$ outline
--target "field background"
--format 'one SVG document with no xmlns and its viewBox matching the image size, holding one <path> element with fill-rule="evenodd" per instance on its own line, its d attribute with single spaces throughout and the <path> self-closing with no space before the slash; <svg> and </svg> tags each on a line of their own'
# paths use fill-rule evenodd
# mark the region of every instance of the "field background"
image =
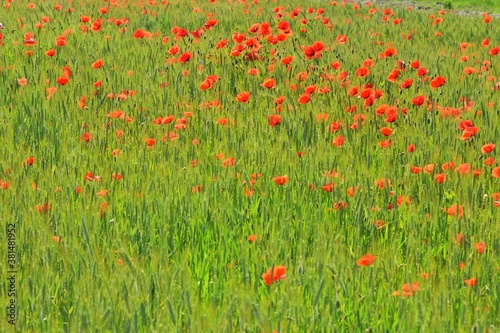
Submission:
<svg viewBox="0 0 500 333">
<path fill-rule="evenodd" d="M 500 90 L 499 19 L 493 15 L 457 15 L 441 8 L 426 10 L 336 2 L 269 1 L 159 2 L 96 1 L 64 3 L 15 1 L 2 3 L 0 59 L 0 221 L 15 224 L 17 332 L 444 332 L 498 332 L 500 328 L 500 175 L 498 151 L 500 132 Z M 0 233 L 1 305 L 9 303 L 7 273 L 8 231 Z M 266 284 L 266 273 L 278 268 L 287 272 Z M 1 331 L 15 330 L 3 317 Z"/>
<path fill-rule="evenodd" d="M 406 6 L 410 5 L 415 7 L 417 9 L 442 8 L 446 9 L 459 10 L 466 12 L 474 13 L 483 11 L 487 11 L 492 13 L 499 14 L 500 12 L 500 2 L 495 0 L 486 0 L 482 1 L 468 0 L 450 0 L 446 1 L 426 0 L 411 1 L 399 0 L 374 0 L 373 2 L 379 5 L 386 4 L 402 6 Z"/>
</svg>

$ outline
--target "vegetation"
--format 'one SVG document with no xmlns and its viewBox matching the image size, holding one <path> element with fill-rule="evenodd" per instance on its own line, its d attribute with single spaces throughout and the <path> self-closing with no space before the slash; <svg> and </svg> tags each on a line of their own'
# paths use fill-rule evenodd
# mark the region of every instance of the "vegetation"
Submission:
<svg viewBox="0 0 500 333">
<path fill-rule="evenodd" d="M 408 1 L 396 0 L 377 0 L 373 1 L 379 4 L 386 3 L 397 4 L 401 4 L 419 6 L 423 5 L 427 7 L 428 6 L 434 8 L 443 8 L 449 10 L 465 10 L 469 12 L 489 12 L 499 14 L 500 12 L 500 2 L 493 0 L 476 1 L 474 0 L 446 0 L 442 1 L 432 0 L 412 0 Z"/>
<path fill-rule="evenodd" d="M 498 159 L 500 66 L 499 19 L 490 15 L 460 16 L 445 10 L 431 11 L 342 2 L 264 1 L 110 1 L 62 2 L 5 2 L 0 22 L 0 135 L 0 215 L 7 229 L 0 234 L 3 306 L 16 303 L 15 329 L 21 332 L 421 332 L 492 332 L 500 330 L 500 163 Z M 1 331 L 14 330 L 8 315 L 0 324 Z"/>
</svg>

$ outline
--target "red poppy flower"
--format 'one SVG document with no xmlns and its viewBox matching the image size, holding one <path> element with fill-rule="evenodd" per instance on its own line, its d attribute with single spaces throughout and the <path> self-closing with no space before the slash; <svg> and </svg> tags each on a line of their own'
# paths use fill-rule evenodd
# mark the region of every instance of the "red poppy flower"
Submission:
<svg viewBox="0 0 500 333">
<path fill-rule="evenodd" d="M 393 295 L 394 296 L 398 296 L 400 295 L 404 297 L 410 297 L 414 295 L 418 289 L 420 284 L 418 282 L 414 282 L 412 283 L 405 283 L 402 287 L 402 293 L 401 293 L 398 291 L 394 292 Z"/>
<path fill-rule="evenodd" d="M 303 49 L 304 56 L 305 54 L 306 59 L 311 59 L 315 57 L 316 53 L 315 49 L 312 46 L 308 46 Z"/>
<path fill-rule="evenodd" d="M 280 280 L 285 280 L 286 278 L 286 267 L 284 266 L 273 266 L 275 267 L 269 269 L 266 273 L 262 274 L 262 278 L 263 278 L 265 283 L 269 286 L 273 284 L 275 281 Z"/>
<path fill-rule="evenodd" d="M 319 122 L 323 121 L 327 121 L 329 116 L 329 114 L 325 113 L 321 113 L 323 114 L 317 114 L 316 116 L 316 120 Z"/>
<path fill-rule="evenodd" d="M 500 53 L 500 47 L 496 46 L 497 47 L 494 47 L 489 50 L 489 54 L 493 56 L 498 55 L 496 54 Z"/>
<path fill-rule="evenodd" d="M 433 164 L 429 164 L 424 167 L 424 172 L 428 174 L 432 173 L 435 165 Z"/>
<path fill-rule="evenodd" d="M 247 73 L 250 75 L 254 76 L 259 75 L 260 72 L 259 71 L 257 68 L 252 68 L 250 69 L 249 69 Z"/>
<path fill-rule="evenodd" d="M 98 32 L 96 31 L 100 31 L 102 23 L 102 19 L 98 18 L 100 19 L 95 20 L 97 21 L 92 22 L 92 30 Z"/>
<path fill-rule="evenodd" d="M 281 116 L 279 115 L 271 115 L 269 118 L 269 124 L 271 127 L 275 127 L 276 126 L 280 123 L 281 123 Z"/>
<path fill-rule="evenodd" d="M 335 61 L 330 64 L 333 69 L 338 70 L 341 68 L 341 63 L 339 61 Z M 368 67 L 367 65 L 366 67 Z"/>
<path fill-rule="evenodd" d="M 101 59 L 100 59 L 96 61 L 92 64 L 92 68 L 96 69 L 100 68 L 104 65 L 104 61 Z"/>
<path fill-rule="evenodd" d="M 280 96 L 274 100 L 275 103 L 279 105 L 283 103 L 285 101 L 286 97 L 284 96 Z"/>
<path fill-rule="evenodd" d="M 93 181 L 94 179 L 93 173 L 92 172 L 88 172 L 84 175 L 84 179 L 88 181 Z"/>
<path fill-rule="evenodd" d="M 348 94 L 353 97 L 357 96 L 358 94 L 358 88 L 357 86 L 353 86 L 355 87 L 351 87 L 348 91 Z"/>
<path fill-rule="evenodd" d="M 446 209 L 446 208 L 444 209 L 449 216 L 456 216 L 460 219 L 463 215 L 463 207 L 464 206 L 455 204 L 453 205 Z"/>
<path fill-rule="evenodd" d="M 172 123 L 175 118 L 175 116 L 171 115 L 170 116 L 162 117 L 158 118 L 160 119 L 159 124 L 163 125 L 167 125 L 171 123 Z"/>
<path fill-rule="evenodd" d="M 471 67 L 466 67 L 465 69 L 464 67 L 463 74 L 465 75 L 469 75 L 474 73 L 475 71 L 475 69 Z"/>
<path fill-rule="evenodd" d="M 222 161 L 222 166 L 225 167 L 230 167 L 235 165 L 235 161 L 234 157 L 230 157 L 225 159 Z"/>
<path fill-rule="evenodd" d="M 273 180 L 276 184 L 281 186 L 282 185 L 283 185 L 287 183 L 289 178 L 287 178 L 289 177 L 285 175 L 283 176 L 277 176 L 273 178 Z"/>
<path fill-rule="evenodd" d="M 29 32 L 24 35 L 24 45 L 27 46 L 33 46 L 37 44 L 37 43 L 34 38 L 34 34 Z"/>
<path fill-rule="evenodd" d="M 314 93 L 317 89 L 316 85 L 312 85 L 308 86 L 304 88 L 304 92 L 305 94 L 309 94 L 310 95 Z"/>
<path fill-rule="evenodd" d="M 184 63 L 190 60 L 192 56 L 192 53 L 190 52 L 185 52 L 181 54 L 179 58 L 179 63 L 183 64 Z"/>
<path fill-rule="evenodd" d="M 390 136 L 393 130 L 391 128 L 387 127 L 382 127 L 380 130 L 381 134 L 387 137 L 388 136 Z"/>
<path fill-rule="evenodd" d="M 107 190 L 103 189 L 103 190 L 96 192 L 96 196 L 106 197 L 108 192 Z"/>
<path fill-rule="evenodd" d="M 218 20 L 214 19 L 210 19 L 205 22 L 204 27 L 205 29 L 210 30 L 210 29 L 218 24 Z"/>
<path fill-rule="evenodd" d="M 46 203 L 42 205 L 37 205 L 36 207 L 37 211 L 44 214 L 48 213 L 48 212 L 50 209 L 50 205 L 47 203 Z"/>
<path fill-rule="evenodd" d="M 459 165 L 456 170 L 458 170 L 462 176 L 470 172 L 471 168 L 470 164 L 468 163 L 463 163 Z"/>
<path fill-rule="evenodd" d="M 434 180 L 438 183 L 443 183 L 446 177 L 447 176 L 443 173 L 439 174 L 437 174 L 434 176 Z"/>
<path fill-rule="evenodd" d="M 156 143 L 156 139 L 152 138 L 145 138 L 144 141 L 146 142 L 148 149 L 151 149 L 154 144 Z"/>
<path fill-rule="evenodd" d="M 392 144 L 391 140 L 389 139 L 385 140 L 383 140 L 379 142 L 379 146 L 382 148 L 389 148 Z"/>
<path fill-rule="evenodd" d="M 281 61 L 282 64 L 286 65 L 290 64 L 293 60 L 293 56 L 288 56 L 284 58 Z"/>
<path fill-rule="evenodd" d="M 410 168 L 410 172 L 415 174 L 419 174 L 422 170 L 422 168 L 421 167 L 413 166 Z"/>
<path fill-rule="evenodd" d="M 459 122 L 458 128 L 463 131 L 467 128 L 475 126 L 474 125 L 472 121 L 473 120 L 463 120 Z"/>
<path fill-rule="evenodd" d="M 333 139 L 332 144 L 333 146 L 342 147 L 343 144 L 345 140 L 343 136 L 341 135 Z"/>
<path fill-rule="evenodd" d="M 462 133 L 461 140 L 465 141 L 476 135 L 479 129 L 480 128 L 473 126 L 475 127 L 468 127 L 464 129 Z"/>
<path fill-rule="evenodd" d="M 25 78 L 19 78 L 18 80 L 17 78 L 18 85 L 21 86 L 27 86 L 28 82 L 29 81 Z"/>
<path fill-rule="evenodd" d="M 88 133 L 84 133 L 80 138 L 80 142 L 81 141 L 89 142 L 91 139 L 91 134 L 87 132 Z"/>
<path fill-rule="evenodd" d="M 494 178 L 500 178 L 500 166 L 493 168 L 491 173 Z"/>
<path fill-rule="evenodd" d="M 200 89 L 203 90 L 212 89 L 213 87 L 213 83 L 214 83 L 218 80 L 218 76 L 214 75 L 209 75 L 200 85 Z"/>
<path fill-rule="evenodd" d="M 485 165 L 489 165 L 487 166 L 495 164 L 496 162 L 494 157 L 489 157 L 485 159 L 483 163 Z"/>
<path fill-rule="evenodd" d="M 310 94 L 305 93 L 303 94 L 299 97 L 298 102 L 300 104 L 307 104 L 310 100 Z"/>
<path fill-rule="evenodd" d="M 441 167 L 442 167 L 443 170 L 450 170 L 454 168 L 455 164 L 454 162 L 450 161 L 449 162 L 443 163 Z"/>
<path fill-rule="evenodd" d="M 254 34 L 258 34 L 261 30 L 261 24 L 255 23 L 253 24 L 252 24 L 250 28 L 248 30 L 249 33 Z"/>
<path fill-rule="evenodd" d="M 66 85 L 69 81 L 69 78 L 66 76 L 62 76 L 58 78 L 57 79 L 58 84 L 62 86 Z"/>
<path fill-rule="evenodd" d="M 373 264 L 376 258 L 377 257 L 371 254 L 366 254 L 358 260 L 357 263 L 358 266 L 369 266 Z"/>
<path fill-rule="evenodd" d="M 393 69 L 389 74 L 387 78 L 387 80 L 393 83 L 395 83 L 398 77 L 399 77 L 400 71 L 397 69 Z"/>
<path fill-rule="evenodd" d="M 417 96 L 412 99 L 412 103 L 416 106 L 420 106 L 423 105 L 426 99 L 424 95 L 420 95 L 418 96 Z"/>
<path fill-rule="evenodd" d="M 122 174 L 120 173 L 112 173 L 112 180 L 121 180 L 122 178 Z"/>
<path fill-rule="evenodd" d="M 492 143 L 488 143 L 488 144 L 483 145 L 481 149 L 481 152 L 484 154 L 490 153 L 491 152 L 495 149 L 496 145 Z"/>
<path fill-rule="evenodd" d="M 383 54 L 385 57 L 389 57 L 395 55 L 397 55 L 397 51 L 396 49 L 392 47 L 388 47 L 383 53 Z"/>
<path fill-rule="evenodd" d="M 124 117 L 125 115 L 125 113 L 124 112 L 120 110 L 115 110 L 117 111 L 112 111 L 107 114 L 107 118 L 108 117 L 112 119 L 119 119 Z"/>
<path fill-rule="evenodd" d="M 175 44 L 168 50 L 170 51 L 168 51 L 170 55 L 174 55 L 178 53 L 179 51 L 180 53 L 180 49 L 178 45 L 176 44 Z"/>
<path fill-rule="evenodd" d="M 56 40 L 56 46 L 59 47 L 65 46 L 67 44 L 66 37 L 65 35 L 61 35 L 63 36 L 58 36 Z"/>
<path fill-rule="evenodd" d="M 55 55 L 56 54 L 56 50 L 52 49 L 49 49 L 49 50 L 45 52 L 46 56 L 51 57 Z"/>
<path fill-rule="evenodd" d="M 276 86 L 276 82 L 274 78 L 266 78 L 268 79 L 264 79 L 263 83 L 259 84 L 263 87 L 267 89 L 270 89 L 275 87 Z"/>
<path fill-rule="evenodd" d="M 322 189 L 327 192 L 332 192 L 334 187 L 332 183 L 329 183 L 324 185 L 323 184 Z"/>
<path fill-rule="evenodd" d="M 411 79 L 407 79 L 405 80 L 400 84 L 400 88 L 405 89 L 407 89 L 411 87 L 413 83 L 413 80 Z"/>
<path fill-rule="evenodd" d="M 239 93 L 236 98 L 237 101 L 244 103 L 248 102 L 248 101 L 250 97 L 250 92 L 246 91 Z"/>
<path fill-rule="evenodd" d="M 228 125 L 229 121 L 227 118 L 221 118 L 217 120 L 217 122 L 218 124 L 223 126 Z"/>
<path fill-rule="evenodd" d="M 421 67 L 417 69 L 417 76 L 422 77 L 426 75 L 427 75 L 428 71 L 425 67 Z"/>
<path fill-rule="evenodd" d="M 140 39 L 145 37 L 147 32 L 141 29 L 136 29 L 138 30 L 134 31 L 133 36 L 135 39 Z"/>
<path fill-rule="evenodd" d="M 432 80 L 430 84 L 431 88 L 435 89 L 442 86 L 446 83 L 446 79 L 440 75 Z"/>
<path fill-rule="evenodd" d="M 484 242 L 479 242 L 473 247 L 475 247 L 478 253 L 479 254 L 483 254 L 486 248 L 486 246 Z"/>
<path fill-rule="evenodd" d="M 338 35 L 336 38 L 336 39 L 339 44 L 343 44 L 347 43 L 348 39 L 348 37 L 344 35 Z"/>
<path fill-rule="evenodd" d="M 477 284 L 477 278 L 472 278 L 464 280 L 464 283 L 469 286 L 472 287 L 472 286 L 476 286 Z"/>
<path fill-rule="evenodd" d="M 368 68 L 364 67 L 360 67 L 355 71 L 355 75 L 360 78 L 362 78 L 368 76 L 370 74 L 370 70 Z"/>
<path fill-rule="evenodd" d="M 34 156 L 31 156 L 29 157 L 22 162 L 22 165 L 32 166 L 35 160 Z"/>
<path fill-rule="evenodd" d="M 187 29 L 174 26 L 171 30 L 172 33 L 176 35 L 176 38 L 174 39 L 181 39 L 189 34 Z"/>
</svg>

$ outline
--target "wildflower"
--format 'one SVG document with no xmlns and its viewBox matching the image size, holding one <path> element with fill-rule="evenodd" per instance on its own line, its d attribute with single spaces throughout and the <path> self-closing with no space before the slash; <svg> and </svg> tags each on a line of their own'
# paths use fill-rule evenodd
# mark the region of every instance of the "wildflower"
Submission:
<svg viewBox="0 0 500 333">
<path fill-rule="evenodd" d="M 478 285 L 477 284 L 477 278 L 472 278 L 464 280 L 464 283 L 470 287 Z"/>
<path fill-rule="evenodd" d="M 493 168 L 491 173 L 494 178 L 500 178 L 500 166 Z"/>
<path fill-rule="evenodd" d="M 287 183 L 289 178 L 287 175 L 283 175 L 285 176 L 277 176 L 273 178 L 273 181 L 278 185 L 283 185 Z"/>
<path fill-rule="evenodd" d="M 236 100 L 243 103 L 247 103 L 249 100 L 250 96 L 250 92 L 246 91 L 239 93 L 236 98 Z"/>
<path fill-rule="evenodd" d="M 343 144 L 345 140 L 343 136 L 341 135 L 333 139 L 332 144 L 333 145 L 338 147 L 342 147 Z"/>
<path fill-rule="evenodd" d="M 439 174 L 437 174 L 434 176 L 434 180 L 438 183 L 443 183 L 446 177 L 447 176 L 443 173 Z"/>
<path fill-rule="evenodd" d="M 280 280 L 285 280 L 286 278 L 286 267 L 284 266 L 273 266 L 275 267 L 269 269 L 266 273 L 262 274 L 262 278 L 264 279 L 265 284 L 269 286 L 273 284 L 275 281 Z"/>
<path fill-rule="evenodd" d="M 486 248 L 485 242 L 479 242 L 474 246 L 476 249 L 478 254 L 483 254 Z"/>
<path fill-rule="evenodd" d="M 442 86 L 446 83 L 446 79 L 440 75 L 432 80 L 430 84 L 431 88 L 435 89 Z"/>
<path fill-rule="evenodd" d="M 274 127 L 281 123 L 281 116 L 279 115 L 271 115 L 269 118 L 269 125 L 272 127 Z"/>
<path fill-rule="evenodd" d="M 92 64 L 92 68 L 97 69 L 101 68 L 104 64 L 104 61 L 101 59 L 100 59 L 96 61 Z"/>
<path fill-rule="evenodd" d="M 365 254 L 364 256 L 360 258 L 357 262 L 358 266 L 369 266 L 373 264 L 376 258 L 377 257 L 371 254 Z"/>
<path fill-rule="evenodd" d="M 496 145 L 492 143 L 489 143 L 484 145 L 481 147 L 481 151 L 484 155 L 485 154 L 492 152 L 495 149 Z"/>
<path fill-rule="evenodd" d="M 266 78 L 268 79 L 264 79 L 264 80 L 260 85 L 265 88 L 268 89 L 274 88 L 276 86 L 276 82 L 275 79 L 271 78 Z"/>
</svg>

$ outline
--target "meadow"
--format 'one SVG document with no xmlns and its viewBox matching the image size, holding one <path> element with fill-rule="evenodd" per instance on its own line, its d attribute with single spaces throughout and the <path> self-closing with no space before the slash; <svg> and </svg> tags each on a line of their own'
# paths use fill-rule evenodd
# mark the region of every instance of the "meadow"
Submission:
<svg viewBox="0 0 500 333">
<path fill-rule="evenodd" d="M 456 10 L 461 10 L 473 13 L 489 12 L 500 13 L 500 2 L 493 0 L 476 1 L 474 0 L 446 0 L 442 1 L 430 0 L 417 0 L 412 2 L 413 5 L 422 6 L 429 6 L 440 7 L 445 9 Z M 376 0 L 377 3 L 387 1 L 389 0 Z M 404 4 L 405 1 L 399 0 L 399 5 L 400 4 Z M 398 0 L 394 0 L 393 4 L 397 4 Z"/>
<path fill-rule="evenodd" d="M 500 164 L 497 146 L 500 138 L 500 19 L 489 14 L 461 16 L 446 10 L 419 11 L 407 6 L 388 7 L 364 2 L 338 1 L 321 2 L 248 0 L 170 1 L 5 1 L 0 10 L 0 218 L 5 229 L 0 235 L 1 298 L 5 314 L 0 323 L 1 332 L 500 332 Z"/>
</svg>

